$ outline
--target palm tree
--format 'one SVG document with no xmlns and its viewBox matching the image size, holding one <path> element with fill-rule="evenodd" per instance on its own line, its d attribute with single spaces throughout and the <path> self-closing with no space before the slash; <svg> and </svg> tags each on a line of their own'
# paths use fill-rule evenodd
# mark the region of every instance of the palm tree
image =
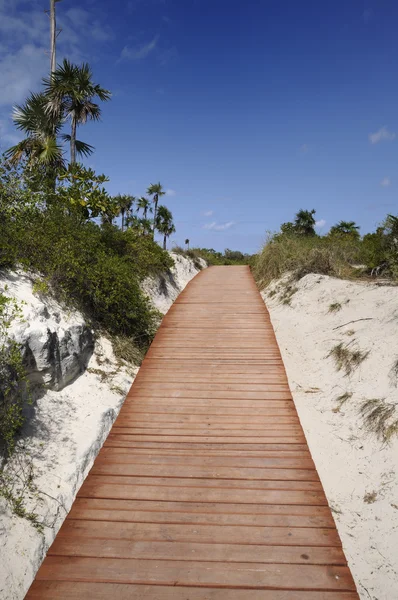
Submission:
<svg viewBox="0 0 398 600">
<path fill-rule="evenodd" d="M 295 232 L 301 235 L 310 236 L 316 236 L 315 227 L 316 222 L 314 216 L 316 212 L 315 209 L 311 210 L 311 211 L 300 209 L 296 214 L 294 225 Z"/>
<path fill-rule="evenodd" d="M 163 189 L 163 188 L 159 181 L 157 184 L 150 184 L 150 185 L 147 190 L 147 194 L 151 196 L 153 196 L 154 210 L 153 233 L 153 237 L 154 235 L 157 219 L 158 201 L 161 196 L 165 195 L 166 192 Z"/>
<path fill-rule="evenodd" d="M 189 250 L 189 245 L 190 241 L 187 237 L 187 239 L 185 239 L 185 244 L 187 247 L 188 252 Z"/>
<path fill-rule="evenodd" d="M 5 154 L 12 164 L 16 165 L 24 159 L 26 159 L 28 167 L 42 166 L 47 169 L 52 170 L 64 167 L 64 162 L 62 148 L 58 145 L 57 138 L 62 126 L 61 120 L 54 116 L 50 117 L 46 112 L 46 105 L 47 101 L 45 95 L 41 93 L 31 93 L 23 106 L 15 106 L 13 114 L 13 120 L 17 128 L 25 134 L 26 138 L 7 150 Z"/>
<path fill-rule="evenodd" d="M 137 208 L 143 211 L 143 218 L 147 220 L 147 215 L 148 211 L 152 213 L 152 209 L 150 205 L 150 201 L 146 198 L 144 197 L 140 197 L 137 201 Z"/>
<path fill-rule="evenodd" d="M 329 235 L 334 235 L 349 236 L 357 238 L 359 237 L 359 231 L 360 227 L 356 225 L 355 221 L 342 221 L 337 224 L 333 226 L 330 230 Z"/>
<path fill-rule="evenodd" d="M 157 230 L 163 235 L 163 249 L 166 250 L 167 239 L 171 234 L 175 232 L 175 226 L 174 226 L 172 214 L 167 207 L 160 205 L 157 212 L 156 225 Z"/>
<path fill-rule="evenodd" d="M 127 195 L 122 195 L 118 194 L 114 199 L 119 209 L 122 218 L 121 225 L 121 230 L 124 231 L 125 221 L 125 217 L 129 215 L 133 206 L 135 200 L 136 200 L 133 196 Z"/>
<path fill-rule="evenodd" d="M 71 122 L 71 135 L 63 135 L 63 139 L 70 142 L 70 161 L 73 165 L 76 161 L 76 152 L 89 156 L 93 151 L 93 147 L 76 140 L 76 131 L 78 126 L 84 124 L 89 120 L 99 121 L 101 114 L 101 110 L 98 104 L 92 102 L 96 97 L 102 101 L 110 100 L 111 92 L 93 83 L 91 70 L 88 64 L 84 63 L 80 66 L 75 65 L 65 59 L 52 74 L 49 79 L 44 79 L 45 92 L 48 98 L 47 112 L 51 115 L 55 115 Z"/>
</svg>

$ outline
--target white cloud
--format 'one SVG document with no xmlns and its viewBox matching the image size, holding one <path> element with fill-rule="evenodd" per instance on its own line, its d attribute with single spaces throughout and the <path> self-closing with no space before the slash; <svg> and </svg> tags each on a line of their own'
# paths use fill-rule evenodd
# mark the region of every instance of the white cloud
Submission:
<svg viewBox="0 0 398 600">
<path fill-rule="evenodd" d="M 155 36 L 151 41 L 146 44 L 140 46 L 135 48 L 130 48 L 129 46 L 125 46 L 122 51 L 119 60 L 125 60 L 123 59 L 131 60 L 135 61 L 145 59 L 157 46 L 159 36 Z"/>
<path fill-rule="evenodd" d="M 166 196 L 170 196 L 171 197 L 176 196 L 176 191 L 172 189 L 167 189 L 166 192 Z"/>
<path fill-rule="evenodd" d="M 326 220 L 322 219 L 321 219 L 317 221 L 316 222 L 316 227 L 319 228 L 323 228 L 326 224 Z"/>
<path fill-rule="evenodd" d="M 369 139 L 372 144 L 374 144 L 379 143 L 379 142 L 384 140 L 386 141 L 395 139 L 396 135 L 394 132 L 390 132 L 385 126 L 381 128 L 376 132 L 371 134 L 369 134 Z"/>
<path fill-rule="evenodd" d="M 230 221 L 222 224 L 218 224 L 215 220 L 213 222 L 205 224 L 203 227 L 204 229 L 218 231 L 223 231 L 228 229 L 232 227 L 235 223 L 234 221 Z"/>
<path fill-rule="evenodd" d="M 203 214 L 205 217 L 209 217 L 213 215 L 214 213 L 214 211 L 212 210 L 206 210 L 208 211 L 204 211 Z"/>
<path fill-rule="evenodd" d="M 102 25 L 97 19 L 90 28 L 90 32 L 94 40 L 101 42 L 104 41 L 108 41 L 114 38 L 114 34 L 109 26 Z"/>
<path fill-rule="evenodd" d="M 389 187 L 391 184 L 391 179 L 389 177 L 385 177 L 381 180 L 380 185 L 383 187 Z"/>
<path fill-rule="evenodd" d="M 41 79 L 46 73 L 48 69 L 48 64 L 44 53 L 44 49 L 31 44 L 26 44 L 14 53 L 11 52 L 0 59 L 0 105 L 5 106 L 23 102 L 30 90 L 38 89 Z"/>
</svg>

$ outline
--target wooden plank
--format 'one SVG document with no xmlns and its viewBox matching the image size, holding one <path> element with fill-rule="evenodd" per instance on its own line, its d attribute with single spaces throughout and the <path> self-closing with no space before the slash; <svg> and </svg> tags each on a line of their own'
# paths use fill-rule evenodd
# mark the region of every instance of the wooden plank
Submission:
<svg viewBox="0 0 398 600">
<path fill-rule="evenodd" d="M 262 489 L 257 489 L 222 487 L 220 480 L 217 487 L 203 486 L 189 486 L 189 480 L 180 480 L 180 485 L 154 485 L 137 485 L 132 478 L 119 479 L 115 476 L 97 476 L 91 475 L 84 483 L 79 492 L 77 497 L 126 499 L 198 502 L 211 503 L 215 502 L 249 504 L 267 504 L 328 506 L 324 494 L 320 492 L 285 489 L 265 489 L 264 485 Z"/>
<path fill-rule="evenodd" d="M 340 547 L 340 541 L 336 529 L 327 528 L 273 527 L 263 527 L 229 526 L 190 524 L 181 523 L 177 524 L 147 523 L 109 521 L 75 520 L 68 518 L 64 523 L 58 534 L 58 538 L 65 536 L 76 538 L 96 538 L 137 541 L 160 541 L 165 540 L 179 542 L 184 542 L 218 544 L 226 544 L 270 546 L 303 546 Z"/>
<path fill-rule="evenodd" d="M 38 581 L 50 579 L 61 581 L 66 580 L 160 585 L 166 585 L 173 581 L 175 586 L 215 586 L 226 588 L 272 589 L 276 588 L 283 589 L 356 591 L 348 568 L 343 566 L 293 565 L 253 563 L 217 563 L 193 561 L 141 560 L 52 556 L 50 554 L 39 570 L 37 576 Z"/>
<path fill-rule="evenodd" d="M 256 563 L 261 555 L 263 563 L 321 565 L 327 564 L 345 566 L 346 562 L 342 550 L 338 547 L 276 546 L 248 545 L 212 543 L 179 542 L 175 541 L 146 541 L 118 539 L 85 538 L 77 537 L 72 533 L 59 536 L 49 552 L 50 556 L 74 556 L 131 559 L 144 559 L 159 560 L 170 559 L 182 561 L 190 560 L 194 557 L 196 561 L 217 562 L 235 562 Z"/>
</svg>

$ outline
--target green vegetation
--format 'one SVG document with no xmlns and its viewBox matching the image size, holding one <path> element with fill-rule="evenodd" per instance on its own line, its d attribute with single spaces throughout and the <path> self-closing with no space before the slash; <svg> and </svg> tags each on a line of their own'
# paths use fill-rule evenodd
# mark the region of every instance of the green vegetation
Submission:
<svg viewBox="0 0 398 600">
<path fill-rule="evenodd" d="M 15 437 L 23 422 L 23 406 L 28 397 L 28 391 L 20 346 L 9 336 L 9 330 L 13 321 L 22 319 L 22 314 L 20 308 L 13 299 L 4 294 L 0 293 L 0 446 L 3 455 L 8 456 L 13 453 L 15 446 Z"/>
<path fill-rule="evenodd" d="M 348 400 L 352 398 L 353 394 L 352 392 L 345 392 L 337 397 L 336 399 L 337 405 L 333 410 L 334 414 L 340 412 L 341 408 Z"/>
<path fill-rule="evenodd" d="M 380 399 L 371 399 L 364 402 L 360 410 L 360 412 L 364 420 L 365 425 L 370 433 L 375 434 L 378 438 L 384 442 L 388 442 L 392 437 L 398 434 L 398 417 L 397 404 L 386 403 L 384 398 Z"/>
<path fill-rule="evenodd" d="M 338 371 L 343 370 L 347 376 L 351 374 L 367 357 L 369 354 L 369 350 L 368 352 L 364 352 L 358 349 L 352 350 L 348 347 L 350 346 L 342 343 L 339 343 L 331 350 L 328 356 L 333 358 L 335 362 L 336 367 Z"/>
<path fill-rule="evenodd" d="M 267 285 L 271 280 L 280 278 L 286 273 L 291 273 L 291 280 L 297 280 L 309 273 L 316 273 L 345 278 L 380 276 L 388 277 L 394 280 L 398 278 L 398 217 L 389 214 L 383 224 L 375 232 L 361 237 L 359 233 L 359 227 L 352 221 L 341 221 L 330 229 L 329 234 L 321 236 L 316 233 L 315 211 L 299 210 L 294 221 L 282 224 L 279 233 L 270 234 L 264 247 L 254 261 L 253 268 L 254 275 L 261 286 Z"/>
<path fill-rule="evenodd" d="M 252 265 L 254 258 L 254 256 L 237 251 L 227 249 L 222 253 L 213 249 L 203 248 L 193 248 L 185 250 L 178 246 L 173 248 L 173 252 L 184 255 L 193 259 L 193 260 L 201 258 L 208 264 L 212 266 L 221 265 Z M 189 239 L 185 240 L 185 244 L 189 247 Z"/>
<path fill-rule="evenodd" d="M 340 311 L 342 308 L 342 307 L 341 303 L 337 302 L 336 302 L 329 304 L 329 308 L 328 312 L 331 313 Z"/>
</svg>

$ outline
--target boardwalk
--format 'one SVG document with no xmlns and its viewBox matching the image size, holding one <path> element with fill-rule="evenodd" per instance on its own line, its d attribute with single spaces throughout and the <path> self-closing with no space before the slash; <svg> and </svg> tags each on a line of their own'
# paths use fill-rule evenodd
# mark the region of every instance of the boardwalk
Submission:
<svg viewBox="0 0 398 600">
<path fill-rule="evenodd" d="M 247 267 L 213 267 L 202 272 L 189 284 L 165 318 L 109 436 L 26 597 L 35 600 L 358 600 L 357 594 L 326 499 L 303 434 L 287 382 L 286 375 L 268 313 Z"/>
</svg>

